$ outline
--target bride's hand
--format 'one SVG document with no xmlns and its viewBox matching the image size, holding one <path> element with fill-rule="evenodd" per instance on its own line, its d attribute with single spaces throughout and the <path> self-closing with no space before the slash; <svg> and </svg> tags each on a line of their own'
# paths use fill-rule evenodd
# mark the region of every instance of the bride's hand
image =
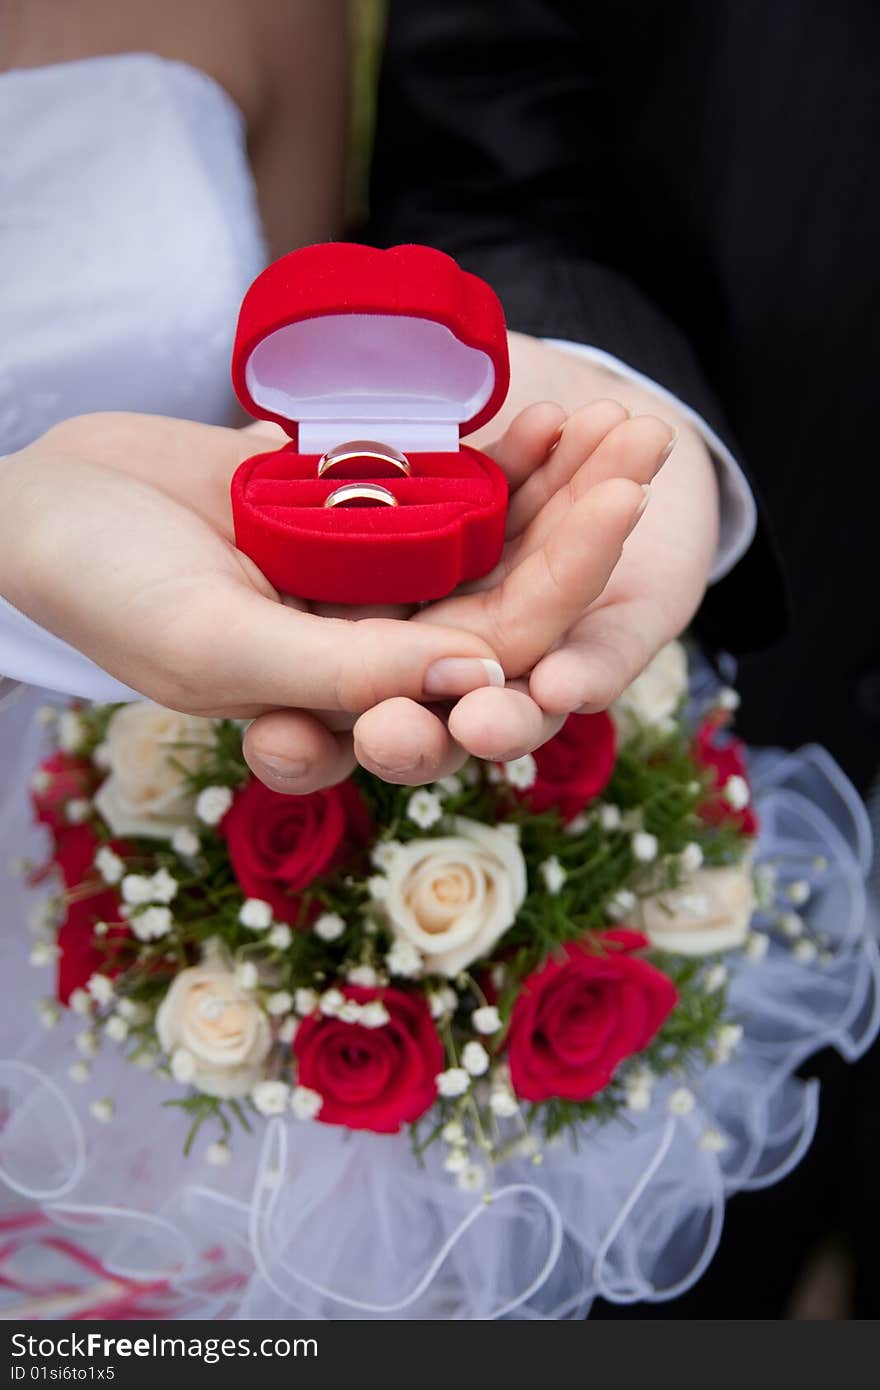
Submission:
<svg viewBox="0 0 880 1390">
<path fill-rule="evenodd" d="M 333 712 L 342 722 L 390 698 L 451 699 L 503 677 L 490 646 L 476 633 L 380 618 L 358 622 L 318 616 L 284 604 L 259 571 L 233 544 L 228 483 L 235 466 L 255 450 L 249 433 L 154 417 L 119 414 L 81 417 L 54 428 L 29 448 L 0 462 L 0 591 L 15 607 L 86 654 L 114 676 L 161 704 L 202 715 L 252 717 L 271 709 L 293 707 Z M 351 740 L 323 730 L 321 750 L 322 781 L 345 775 Z"/>
</svg>

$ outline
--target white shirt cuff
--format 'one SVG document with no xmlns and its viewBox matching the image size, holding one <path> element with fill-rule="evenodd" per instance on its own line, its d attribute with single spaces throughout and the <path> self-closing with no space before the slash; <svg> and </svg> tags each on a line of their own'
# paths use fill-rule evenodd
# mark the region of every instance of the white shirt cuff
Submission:
<svg viewBox="0 0 880 1390">
<path fill-rule="evenodd" d="M 102 703 L 129 701 L 143 698 L 110 675 L 74 648 L 32 621 L 0 596 L 0 671 L 8 682 L 23 682 L 57 692 Z M 0 693 L 6 688 L 0 679 Z"/>
<path fill-rule="evenodd" d="M 710 575 L 710 583 L 717 582 L 731 571 L 751 545 L 757 529 L 757 507 L 746 477 L 723 441 L 699 414 L 664 387 L 603 350 L 568 340 L 543 339 L 548 346 L 577 354 L 601 367 L 648 389 L 677 409 L 700 435 L 706 444 L 715 465 L 719 491 L 719 538 L 715 559 Z"/>
</svg>

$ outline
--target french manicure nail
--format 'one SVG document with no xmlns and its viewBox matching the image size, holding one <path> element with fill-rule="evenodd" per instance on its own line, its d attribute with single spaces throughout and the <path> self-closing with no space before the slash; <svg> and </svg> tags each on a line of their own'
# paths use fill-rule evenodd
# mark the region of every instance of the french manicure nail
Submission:
<svg viewBox="0 0 880 1390">
<path fill-rule="evenodd" d="M 672 437 L 661 452 L 660 457 L 660 465 L 666 462 L 678 441 L 678 430 L 676 429 L 673 433 Z"/>
<path fill-rule="evenodd" d="M 632 517 L 628 534 L 632 532 L 647 507 L 651 494 L 650 484 L 641 484 L 642 497 Z"/>
<path fill-rule="evenodd" d="M 505 682 L 504 670 L 496 660 L 477 658 L 444 658 L 433 662 L 426 671 L 423 686 L 423 693 L 427 696 L 438 698 L 455 698 L 466 694 L 475 689 L 489 686 L 503 689 Z"/>
</svg>

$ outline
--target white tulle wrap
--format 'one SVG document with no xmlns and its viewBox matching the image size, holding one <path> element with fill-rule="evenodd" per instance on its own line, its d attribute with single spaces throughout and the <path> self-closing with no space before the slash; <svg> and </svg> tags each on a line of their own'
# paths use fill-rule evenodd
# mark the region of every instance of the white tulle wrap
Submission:
<svg viewBox="0 0 880 1390">
<path fill-rule="evenodd" d="M 757 859 L 777 866 L 780 886 L 806 878 L 814 891 L 801 913 L 828 946 L 819 959 L 799 962 L 789 942 L 773 932 L 764 961 L 731 954 L 730 1018 L 745 1030 L 732 1059 L 687 1079 L 697 1102 L 685 1116 L 669 1113 L 669 1094 L 682 1080 L 657 1085 L 650 1109 L 548 1146 L 539 1165 L 524 1153 L 498 1171 L 489 1194 L 462 1193 L 442 1167 L 444 1148 L 434 1145 L 420 1165 L 406 1138 L 359 1134 L 296 1119 L 258 1121 L 253 1136 L 235 1135 L 232 1164 L 219 1169 L 205 1162 L 212 1135 L 200 1136 L 190 1158 L 181 1157 L 188 1118 L 165 1105 L 180 1089 L 134 1069 L 105 1044 L 86 1086 L 68 1080 L 79 1020 L 67 1018 L 51 1032 L 34 1028 L 34 999 L 52 991 L 46 973 L 22 965 L 29 950 L 23 923 L 34 898 L 15 879 L 2 886 L 3 1056 L 0 1066 L 0 1175 L 4 1184 L 2 1261 L 7 1303 L 29 1300 L 37 1316 L 77 1315 L 269 1318 L 557 1319 L 584 1317 L 597 1295 L 618 1302 L 671 1299 L 697 1281 L 718 1244 L 728 1195 L 777 1182 L 797 1163 L 811 1141 L 817 1114 L 817 1084 L 795 1075 L 804 1059 L 826 1045 L 853 1059 L 871 1042 L 878 1028 L 878 958 L 865 886 L 872 846 L 867 814 L 849 783 L 825 752 L 811 746 L 794 755 L 756 754 L 753 769 L 761 832 Z M 15 784 L 0 809 L 3 858 L 42 851 L 40 832 L 26 830 L 25 793 Z M 36 765 L 41 734 L 23 699 L 5 712 L 25 769 Z M 113 1123 L 99 1124 L 89 1103 L 109 1096 L 116 1102 Z"/>
</svg>

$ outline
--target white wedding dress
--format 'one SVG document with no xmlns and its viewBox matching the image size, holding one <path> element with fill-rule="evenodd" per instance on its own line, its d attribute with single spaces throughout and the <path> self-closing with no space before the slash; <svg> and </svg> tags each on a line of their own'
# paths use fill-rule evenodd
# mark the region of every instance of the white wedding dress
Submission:
<svg viewBox="0 0 880 1390">
<path fill-rule="evenodd" d="M 862 804 L 820 749 L 792 757 L 763 756 L 755 766 L 762 853 L 814 882 L 813 927 L 829 937 L 830 964 L 797 965 L 785 943 L 774 942 L 760 971 L 744 960 L 732 963 L 731 1004 L 746 1033 L 735 1060 L 705 1073 L 693 1113 L 673 1118 L 662 1104 L 589 1134 L 576 1152 L 557 1148 L 538 1171 L 525 1155 L 509 1162 L 490 1205 L 455 1188 L 433 1149 L 418 1167 L 405 1136 L 391 1138 L 275 1119 L 237 1139 L 230 1168 L 207 1166 L 208 1136 L 183 1158 L 187 1118 L 162 1104 L 178 1091 L 133 1068 L 105 1046 L 86 1086 L 67 1078 L 80 1021 L 70 1017 L 49 1033 L 38 1026 L 34 1005 L 51 992 L 51 971 L 28 966 L 33 895 L 14 874 L 0 879 L 0 1317 L 15 1305 L 26 1317 L 583 1317 L 597 1293 L 621 1302 L 671 1297 L 697 1279 L 716 1248 L 727 1195 L 774 1181 L 794 1165 L 810 1140 L 816 1116 L 817 1088 L 794 1077 L 800 1061 L 823 1044 L 857 1056 L 877 1027 L 876 952 L 865 932 L 865 876 L 871 840 Z M 93 59 L 0 77 L 0 453 L 12 452 L 64 417 L 101 408 L 152 411 L 222 423 L 232 408 L 228 358 L 239 299 L 265 258 L 240 113 L 216 82 L 186 66 L 145 54 Z M 0 706 L 0 873 L 16 856 L 43 857 L 43 835 L 29 825 L 27 785 L 45 736 L 36 711 L 44 696 L 18 689 Z M 43 649 L 46 685 L 76 657 L 60 643 Z M 107 1095 L 116 1100 L 115 1122 L 99 1125 L 88 1104 Z M 729 1146 L 719 1155 L 697 1143 L 707 1126 L 723 1130 Z M 94 695 L 110 699 L 118 689 L 109 679 Z M 22 648 L 34 636 L 22 623 Z"/>
</svg>

